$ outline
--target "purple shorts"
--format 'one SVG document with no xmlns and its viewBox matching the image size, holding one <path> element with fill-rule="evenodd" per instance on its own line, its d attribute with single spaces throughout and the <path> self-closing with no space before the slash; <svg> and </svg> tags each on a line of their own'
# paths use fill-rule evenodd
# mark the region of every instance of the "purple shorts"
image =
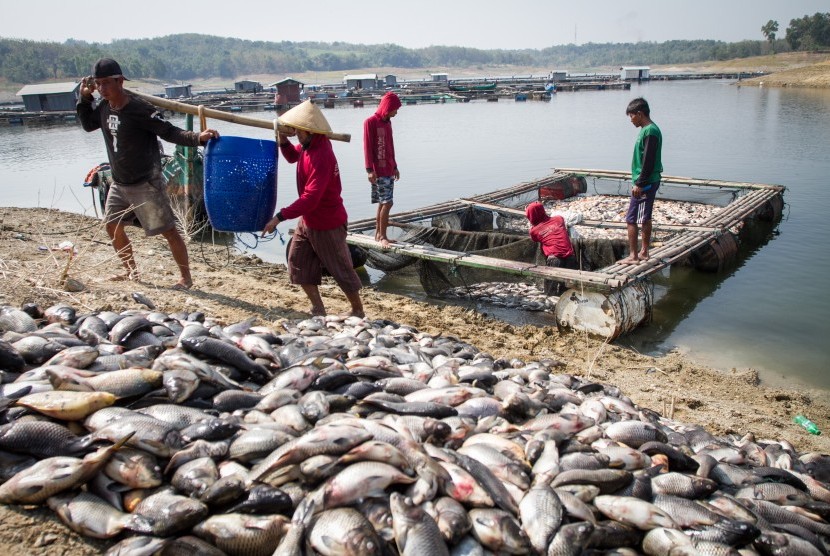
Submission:
<svg viewBox="0 0 830 556">
<path fill-rule="evenodd" d="M 636 198 L 632 195 L 630 198 L 630 202 L 626 217 L 626 223 L 631 224 L 642 224 L 651 221 L 652 217 L 652 211 L 656 194 L 661 182 L 657 182 L 652 184 L 646 185 L 647 189 L 642 197 Z"/>
</svg>

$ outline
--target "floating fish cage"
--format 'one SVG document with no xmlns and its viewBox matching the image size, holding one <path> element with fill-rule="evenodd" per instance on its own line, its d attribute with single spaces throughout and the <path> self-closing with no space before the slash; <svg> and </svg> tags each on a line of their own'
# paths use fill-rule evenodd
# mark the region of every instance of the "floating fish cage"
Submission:
<svg viewBox="0 0 830 556">
<path fill-rule="evenodd" d="M 560 328 L 579 330 L 610 339 L 626 334 L 650 319 L 655 296 L 651 278 L 678 264 L 706 272 L 722 272 L 736 261 L 740 245 L 756 240 L 753 223 L 778 223 L 783 211 L 784 186 L 664 176 L 655 202 L 650 258 L 635 265 L 617 264 L 628 252 L 625 220 L 630 188 L 630 173 L 603 170 L 557 169 L 551 176 L 470 198 L 451 200 L 414 210 L 390 215 L 389 234 L 394 243 L 386 250 L 374 239 L 374 218 L 350 223 L 347 242 L 367 250 L 367 266 L 391 273 L 415 264 L 423 288 L 428 295 L 447 298 L 463 297 L 500 304 L 492 283 L 512 292 L 501 298 L 501 304 L 529 310 L 549 311 Z M 539 245 L 529 238 L 525 207 L 533 201 L 543 202 L 549 214 L 562 214 L 568 226 L 579 264 L 579 270 L 547 267 Z M 560 291 L 556 298 L 542 292 Z M 531 300 L 520 304 L 519 298 Z"/>
</svg>

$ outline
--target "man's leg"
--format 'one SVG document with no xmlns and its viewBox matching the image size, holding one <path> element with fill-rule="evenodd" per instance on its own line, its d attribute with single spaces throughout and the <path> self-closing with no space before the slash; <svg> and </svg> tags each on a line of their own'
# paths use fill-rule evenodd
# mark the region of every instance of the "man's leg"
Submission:
<svg viewBox="0 0 830 556">
<path fill-rule="evenodd" d="M 345 291 L 344 292 L 347 298 L 351 305 L 350 316 L 353 316 L 361 318 L 365 317 L 365 314 L 361 298 L 358 291 L 353 291 L 349 292 Z"/>
<path fill-rule="evenodd" d="M 179 269 L 180 275 L 180 279 L 173 287 L 179 289 L 189 289 L 193 283 L 189 265 L 189 259 L 186 244 L 178 229 L 174 227 L 162 233 L 162 234 L 168 242 L 172 255 Z"/>
<path fill-rule="evenodd" d="M 619 264 L 627 265 L 639 263 L 638 248 L 638 228 L 637 224 L 627 223 L 627 236 L 629 247 L 629 256 L 619 261 Z"/>
<path fill-rule="evenodd" d="M 639 258 L 642 260 L 647 260 L 649 257 L 649 247 L 651 239 L 652 225 L 652 221 L 651 220 L 642 223 L 642 248 L 639 252 Z"/>
<path fill-rule="evenodd" d="M 379 205 L 378 212 L 378 230 L 379 240 L 383 248 L 387 248 L 390 246 L 390 242 L 387 236 L 387 231 L 390 211 L 393 203 L 390 202 Z"/>
<path fill-rule="evenodd" d="M 113 246 L 123 265 L 126 270 L 124 274 L 113 275 L 109 279 L 115 281 L 133 280 L 139 276 L 133 254 L 132 246 L 123 224 L 117 221 L 113 221 L 106 224 L 106 230 L 111 240 Z"/>
<path fill-rule="evenodd" d="M 300 284 L 303 290 L 311 302 L 312 306 L 311 312 L 312 316 L 326 316 L 326 311 L 317 285 L 309 284 Z"/>
</svg>

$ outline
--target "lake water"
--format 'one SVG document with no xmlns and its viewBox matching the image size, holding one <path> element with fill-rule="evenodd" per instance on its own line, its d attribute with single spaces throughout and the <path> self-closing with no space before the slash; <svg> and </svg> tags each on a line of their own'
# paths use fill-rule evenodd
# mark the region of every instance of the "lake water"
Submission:
<svg viewBox="0 0 830 556">
<path fill-rule="evenodd" d="M 653 322 L 621 341 L 642 351 L 655 354 L 677 347 L 695 359 L 718 368 L 758 369 L 766 383 L 808 386 L 829 390 L 830 297 L 827 293 L 830 266 L 824 241 L 830 236 L 830 179 L 830 91 L 739 87 L 725 81 L 702 81 L 636 83 L 630 91 L 559 92 L 550 102 L 476 102 L 457 104 L 403 106 L 394 122 L 395 140 L 402 177 L 396 189 L 394 212 L 481 193 L 542 177 L 557 167 L 628 170 L 636 131 L 624 114 L 627 103 L 636 96 L 645 96 L 664 135 L 663 161 L 667 175 L 786 185 L 784 218 L 759 249 L 744 254 L 736 268 L 718 277 L 678 268 L 660 280 L 672 292 L 659 302 Z M 0 128 L 0 201 L 4 206 L 49 207 L 95 215 L 90 192 L 80 186 L 89 168 L 107 159 L 100 133 L 84 133 L 79 126 L 67 125 L 45 129 Z M 353 134 L 352 143 L 334 143 L 343 179 L 345 201 L 351 220 L 372 217 L 362 155 L 362 122 L 375 108 L 343 108 L 325 111 L 334 131 Z M 280 160 L 278 206 L 286 206 L 296 198 L 294 167 Z M 371 279 L 379 289 L 419 295 L 419 286 L 411 280 L 373 273 Z M 271 139 L 268 131 L 211 120 L 210 125 L 225 134 Z M 262 259 L 283 263 L 286 250 L 277 240 L 253 248 Z M 274 112 L 245 114 L 271 120 Z"/>
</svg>

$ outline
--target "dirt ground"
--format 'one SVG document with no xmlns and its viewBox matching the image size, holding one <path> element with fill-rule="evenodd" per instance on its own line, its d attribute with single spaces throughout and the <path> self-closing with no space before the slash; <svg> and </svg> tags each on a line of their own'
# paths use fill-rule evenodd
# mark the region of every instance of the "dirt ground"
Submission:
<svg viewBox="0 0 830 556">
<path fill-rule="evenodd" d="M 256 315 L 260 324 L 277 326 L 284 319 L 308 318 L 309 303 L 300 289 L 288 283 L 285 266 L 265 263 L 254 257 L 230 257 L 225 248 L 189 243 L 195 287 L 186 293 L 169 289 L 178 277 L 175 266 L 164 239 L 147 239 L 136 229 L 130 231 L 142 277 L 140 282 L 112 282 L 105 279 L 121 269 L 99 220 L 75 214 L 45 209 L 0 208 L 0 305 L 20 306 L 24 302 L 37 302 L 44 308 L 57 303 L 68 303 L 82 313 L 87 311 L 141 309 L 130 294 L 142 291 L 162 312 L 202 311 L 229 324 Z M 566 363 L 565 372 L 617 385 L 638 404 L 666 414 L 674 403 L 674 419 L 702 425 L 715 434 L 753 434 L 758 438 L 787 439 L 801 451 L 830 452 L 830 438 L 809 435 L 789 421 L 794 414 L 804 413 L 821 423 L 830 418 L 830 404 L 818 393 L 765 388 L 752 368 L 723 372 L 702 366 L 676 353 L 656 359 L 576 333 L 560 333 L 555 327 L 513 326 L 458 307 L 438 307 L 366 288 L 362 291 L 368 317 L 407 324 L 426 332 L 453 335 L 493 355 L 528 360 L 551 357 Z M 47 510 L 0 506 L 0 549 L 12 554 L 97 554 L 107 543 L 85 539 L 69 531 Z M 349 308 L 339 289 L 331 282 L 320 288 L 330 313 L 344 313 Z M 64 275 L 83 284 L 83 291 L 67 292 L 60 284 Z"/>
</svg>

